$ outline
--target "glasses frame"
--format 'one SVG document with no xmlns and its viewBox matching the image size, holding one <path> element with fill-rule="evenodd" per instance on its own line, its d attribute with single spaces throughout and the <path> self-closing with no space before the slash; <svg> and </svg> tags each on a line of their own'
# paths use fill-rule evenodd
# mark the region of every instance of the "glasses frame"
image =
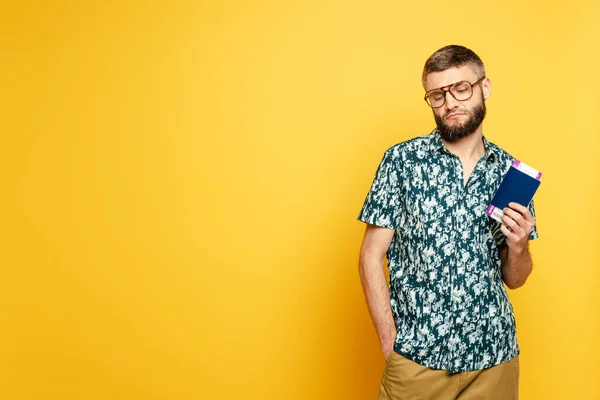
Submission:
<svg viewBox="0 0 600 400">
<path fill-rule="evenodd" d="M 454 99 L 458 101 L 467 101 L 473 96 L 474 92 L 473 87 L 487 77 L 484 75 L 472 84 L 468 81 L 460 81 L 441 87 L 432 89 L 426 92 L 423 98 L 430 108 L 438 108 L 442 107 L 446 103 L 447 93 L 449 92 Z M 452 93 L 451 88 L 464 83 L 468 83 L 471 87 L 471 93 L 469 97 L 465 99 L 461 100 L 457 99 L 453 92 Z M 428 94 L 436 90 L 440 90 L 444 91 L 444 100 L 440 106 L 433 107 L 428 100 Z"/>
</svg>

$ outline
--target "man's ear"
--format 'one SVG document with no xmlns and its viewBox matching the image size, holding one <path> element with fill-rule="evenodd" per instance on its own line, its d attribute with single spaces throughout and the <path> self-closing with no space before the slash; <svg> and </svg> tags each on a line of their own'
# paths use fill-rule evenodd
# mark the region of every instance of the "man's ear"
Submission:
<svg viewBox="0 0 600 400">
<path fill-rule="evenodd" d="M 488 99 L 491 95 L 492 87 L 491 82 L 489 78 L 485 78 L 482 82 L 482 90 L 484 99 Z"/>
</svg>

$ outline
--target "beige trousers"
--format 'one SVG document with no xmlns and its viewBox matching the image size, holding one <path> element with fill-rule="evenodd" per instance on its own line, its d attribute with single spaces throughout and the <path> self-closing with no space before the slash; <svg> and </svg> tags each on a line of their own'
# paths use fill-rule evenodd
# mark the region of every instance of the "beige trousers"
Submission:
<svg viewBox="0 0 600 400">
<path fill-rule="evenodd" d="M 379 400 L 501 400 L 518 400 L 519 362 L 518 356 L 507 362 L 487 369 L 450 374 L 446 371 L 432 369 L 421 365 L 393 351 L 389 356 L 381 382 Z"/>
</svg>

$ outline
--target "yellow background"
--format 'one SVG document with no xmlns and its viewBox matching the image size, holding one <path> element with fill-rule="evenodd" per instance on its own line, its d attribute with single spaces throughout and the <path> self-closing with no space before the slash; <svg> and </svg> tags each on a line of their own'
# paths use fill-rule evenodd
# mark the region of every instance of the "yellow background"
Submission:
<svg viewBox="0 0 600 400">
<path fill-rule="evenodd" d="M 384 151 L 393 144 L 432 130 L 432 114 L 424 102 L 420 76 L 425 59 L 438 48 L 451 43 L 465 44 L 482 56 L 493 85 L 484 132 L 488 138 L 545 174 L 536 201 L 540 239 L 532 245 L 536 267 L 526 286 L 510 294 L 515 309 L 521 350 L 521 399 L 599 399 L 600 315 L 598 207 L 600 83 L 599 1 L 480 2 L 308 1 L 134 2 L 5 2 L 0 13 L 1 216 L 0 259 L 0 399 L 374 399 L 384 364 L 358 281 L 357 258 L 364 226 L 355 220 Z"/>
</svg>

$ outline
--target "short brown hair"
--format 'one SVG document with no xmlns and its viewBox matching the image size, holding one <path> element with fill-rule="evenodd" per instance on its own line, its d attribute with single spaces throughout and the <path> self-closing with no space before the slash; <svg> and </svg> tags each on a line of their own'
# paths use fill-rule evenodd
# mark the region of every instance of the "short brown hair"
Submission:
<svg viewBox="0 0 600 400">
<path fill-rule="evenodd" d="M 457 45 L 448 45 L 438 50 L 429 57 L 425 64 L 422 75 L 422 83 L 424 87 L 427 75 L 433 72 L 438 72 L 455 67 L 461 67 L 467 65 L 472 66 L 477 74 L 478 78 L 485 76 L 485 70 L 483 62 L 477 54 L 471 50 L 463 46 Z"/>
</svg>

